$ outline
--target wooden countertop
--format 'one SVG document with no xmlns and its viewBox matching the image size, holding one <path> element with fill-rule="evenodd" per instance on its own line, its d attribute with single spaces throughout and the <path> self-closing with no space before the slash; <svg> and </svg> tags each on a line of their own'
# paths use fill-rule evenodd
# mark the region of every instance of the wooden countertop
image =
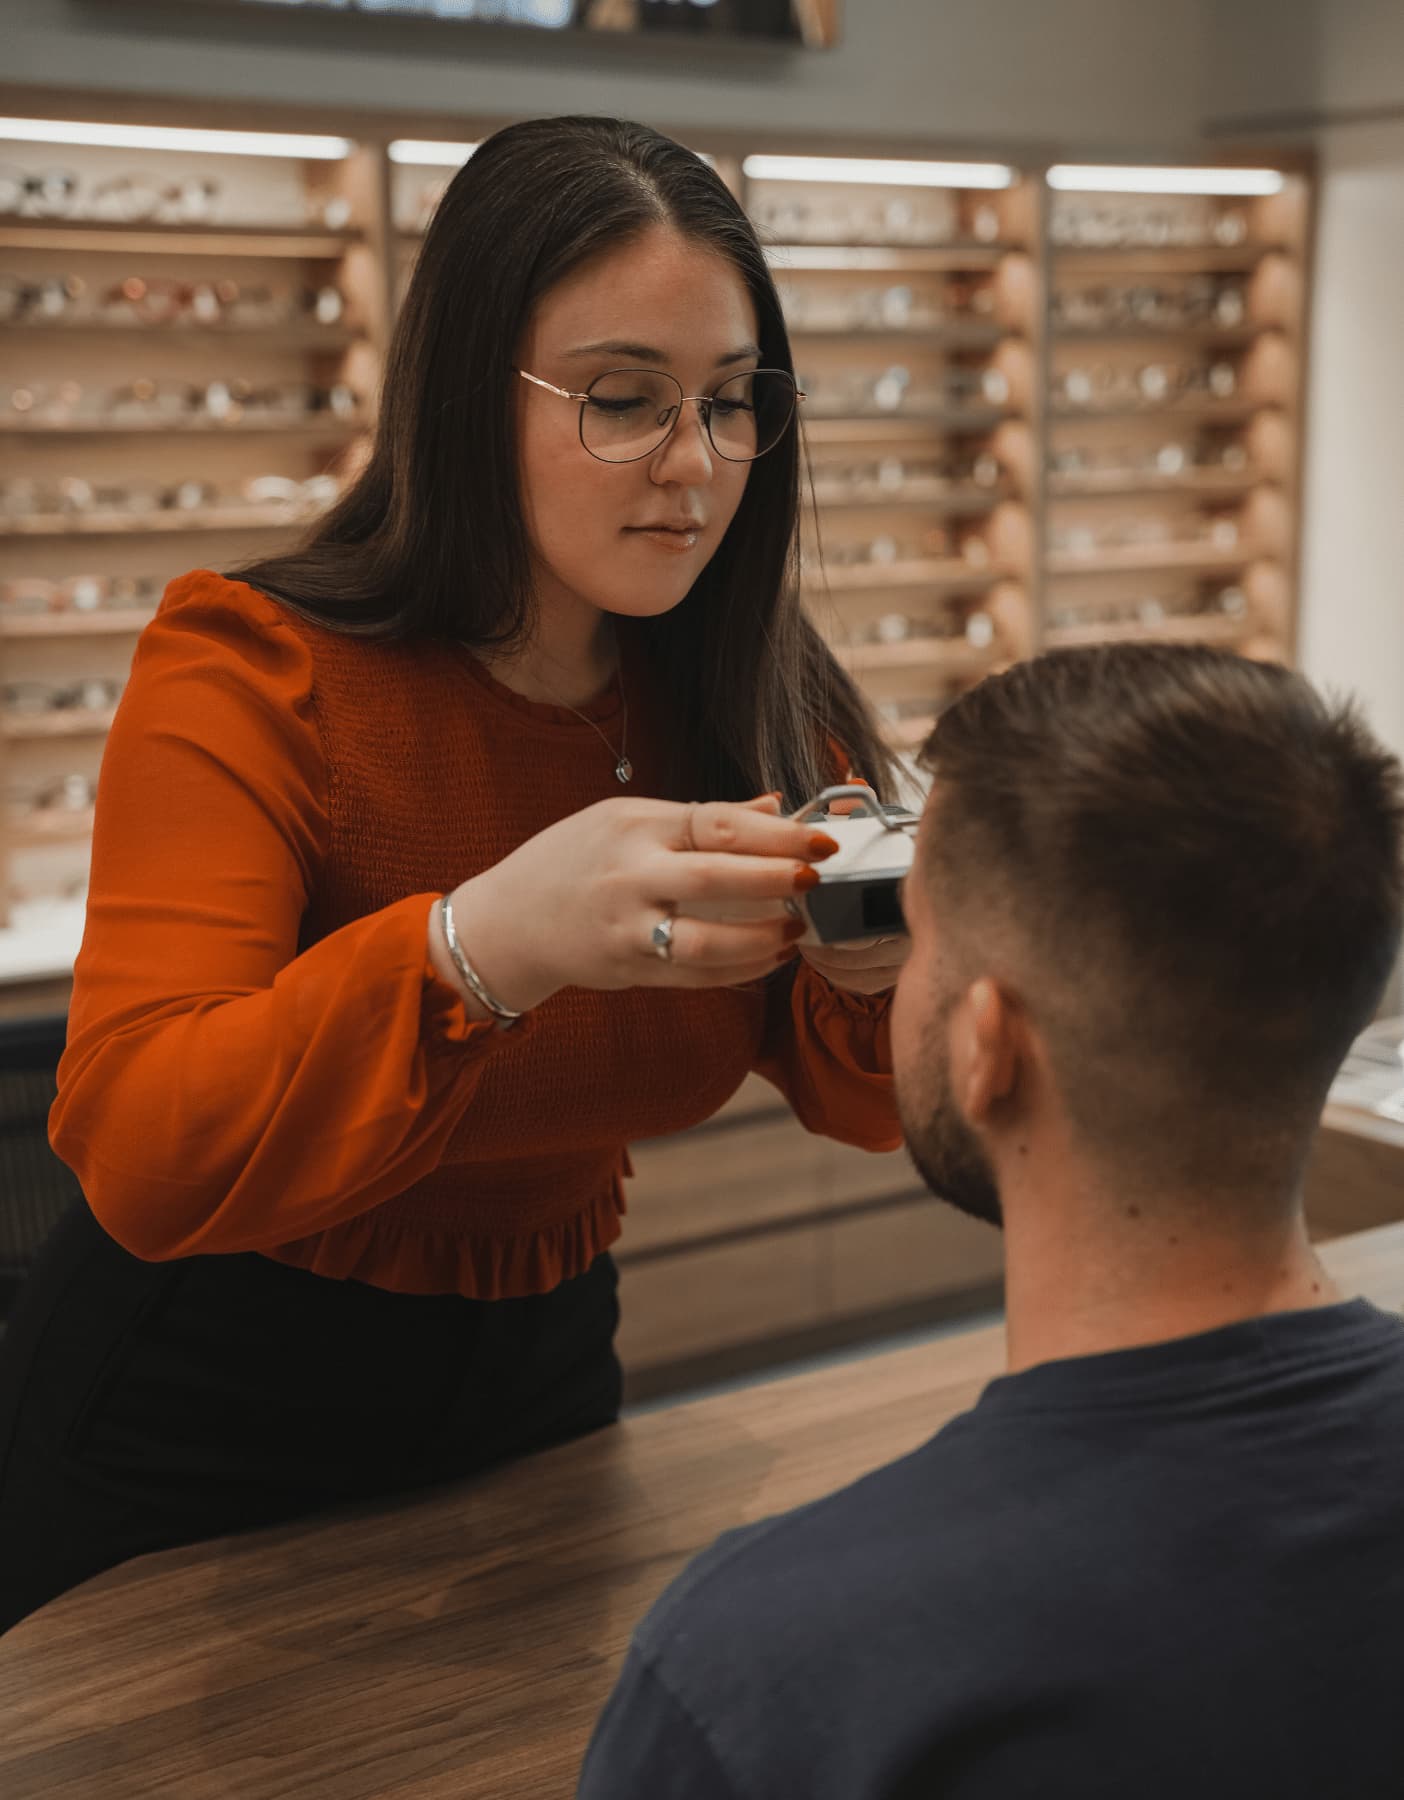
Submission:
<svg viewBox="0 0 1404 1800">
<path fill-rule="evenodd" d="M 58 1599 L 0 1639 L 0 1789 L 6 1800 L 534 1800 L 570 1795 L 595 1716 L 612 1685 L 633 1625 L 683 1563 L 724 1529 L 806 1502 L 915 1447 L 970 1403 L 1003 1362 L 1002 1330 L 988 1328 L 627 1420 L 617 1428 L 423 1499 L 139 1559 Z M 1404 1309 L 1404 1223 L 1326 1244 L 1322 1255 L 1344 1289 Z"/>
</svg>

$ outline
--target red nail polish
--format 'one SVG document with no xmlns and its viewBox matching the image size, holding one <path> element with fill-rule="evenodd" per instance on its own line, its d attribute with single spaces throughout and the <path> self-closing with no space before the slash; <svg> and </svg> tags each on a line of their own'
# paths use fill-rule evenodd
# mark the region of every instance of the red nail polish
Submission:
<svg viewBox="0 0 1404 1800">
<path fill-rule="evenodd" d="M 806 935 L 807 923 L 801 919 L 794 919 L 786 922 L 783 928 L 782 935 L 787 942 L 794 942 Z"/>
<path fill-rule="evenodd" d="M 808 852 L 813 860 L 822 860 L 838 852 L 841 846 L 828 833 L 814 832 L 808 838 Z"/>
<path fill-rule="evenodd" d="M 819 885 L 820 879 L 819 872 L 810 865 L 800 865 L 795 872 L 793 879 L 793 887 L 796 892 L 803 892 L 808 891 Z"/>
</svg>

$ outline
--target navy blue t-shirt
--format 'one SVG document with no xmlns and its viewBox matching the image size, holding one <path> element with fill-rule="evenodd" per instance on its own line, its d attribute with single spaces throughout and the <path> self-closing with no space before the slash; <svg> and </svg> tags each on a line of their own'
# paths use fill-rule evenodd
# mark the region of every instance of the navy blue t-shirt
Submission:
<svg viewBox="0 0 1404 1800">
<path fill-rule="evenodd" d="M 1400 1800 L 1404 1795 L 1404 1323 L 1361 1300 L 1249 1321 L 1170 1343 L 1051 1363 L 992 1381 L 977 1405 L 912 1454 L 813 1504 L 722 1537 L 671 1585 L 640 1626 L 583 1766 L 579 1800 L 1187 1800 Z"/>
</svg>

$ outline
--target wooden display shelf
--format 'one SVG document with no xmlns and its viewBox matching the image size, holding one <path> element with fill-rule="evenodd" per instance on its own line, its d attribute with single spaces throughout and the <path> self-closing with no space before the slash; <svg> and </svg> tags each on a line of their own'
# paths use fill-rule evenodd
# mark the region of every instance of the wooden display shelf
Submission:
<svg viewBox="0 0 1404 1800">
<path fill-rule="evenodd" d="M 1086 554 L 1068 553 L 1049 553 L 1046 566 L 1049 577 L 1069 577 L 1131 573 L 1151 573 L 1162 570 L 1216 572 L 1240 568 L 1262 557 L 1265 553 L 1260 545 L 1245 543 L 1226 548 L 1200 543 L 1171 543 L 1117 546 Z"/>
<path fill-rule="evenodd" d="M 1041 646 L 1045 649 L 1083 647 L 1097 644 L 1154 642 L 1193 643 L 1234 649 L 1244 639 L 1261 634 L 1251 619 L 1209 614 L 1172 616 L 1156 622 L 1112 621 L 1075 626 L 1051 627 L 1044 633 Z"/>
<path fill-rule="evenodd" d="M 971 242 L 936 246 L 826 245 L 781 244 L 767 247 L 766 255 L 771 267 L 781 271 L 824 272 L 960 273 L 994 271 L 1005 256 L 1024 247 L 1010 243 L 994 244 Z"/>
<path fill-rule="evenodd" d="M 94 821 L 93 808 L 73 810 L 57 809 L 28 815 L 22 818 L 11 817 L 4 828 L 7 843 L 14 848 L 38 848 L 57 843 L 78 842 L 91 838 Z"/>
<path fill-rule="evenodd" d="M 1071 406 L 1065 403 L 1053 402 L 1049 411 L 1052 421 L 1058 425 L 1092 421 L 1138 419 L 1179 419 L 1229 423 L 1245 423 L 1259 413 L 1280 409 L 1282 402 L 1271 398 L 1236 397 L 1231 399 L 1182 399 L 1160 402 L 1123 402 L 1102 406 Z"/>
<path fill-rule="evenodd" d="M 270 348 L 334 353 L 364 340 L 366 333 L 353 327 L 297 321 L 261 325 L 250 322 L 124 320 L 82 317 L 10 324 L 3 328 L 19 337 L 96 338 L 107 341 L 134 338 L 145 341 L 175 342 L 232 340 L 257 343 Z"/>
<path fill-rule="evenodd" d="M 915 484 L 909 484 L 898 490 L 826 495 L 816 491 L 816 503 L 827 513 L 839 511 L 896 509 L 943 513 L 948 516 L 974 516 L 988 512 L 1011 497 L 1005 490 L 972 486 L 959 488 L 933 486 L 924 490 Z"/>
<path fill-rule="evenodd" d="M 806 578 L 801 584 L 802 594 L 820 597 L 837 592 L 875 591 L 940 588 L 951 592 L 988 587 L 1013 575 L 1015 571 L 1008 564 L 993 562 L 981 565 L 963 558 L 951 557 L 890 564 L 843 566 L 828 571 L 825 579 Z"/>
<path fill-rule="evenodd" d="M 189 419 L 140 419 L 121 422 L 82 419 L 15 424 L 9 421 L 0 422 L 0 435 L 12 438 L 37 437 L 106 437 L 177 435 L 199 435 L 235 437 L 256 435 L 330 439 L 350 438 L 369 430 L 369 422 L 363 415 L 353 419 L 329 414 L 292 418 L 269 418 L 247 417 L 228 422 L 196 416 Z"/>
<path fill-rule="evenodd" d="M 133 536 L 289 528 L 309 524 L 321 515 L 317 511 L 301 512 L 275 507 L 234 507 L 191 509 L 155 509 L 145 512 L 94 511 L 57 514 L 36 514 L 0 520 L 0 537 Z"/>
<path fill-rule="evenodd" d="M 972 322 L 958 325 L 847 328 L 790 326 L 787 333 L 793 343 L 850 343 L 868 346 L 892 343 L 958 351 L 992 349 L 1001 343 L 1022 337 L 1018 331 L 995 324 Z"/>
<path fill-rule="evenodd" d="M 44 639 L 78 636 L 105 636 L 139 634 L 154 616 L 154 610 L 140 608 L 81 611 L 74 610 L 0 616 L 0 637 L 22 639 Z"/>
<path fill-rule="evenodd" d="M 105 736 L 111 727 L 116 712 L 111 708 L 96 710 L 74 708 L 27 715 L 11 714 L 0 719 L 0 734 L 7 740 L 34 740 L 81 736 Z"/>
<path fill-rule="evenodd" d="M 1306 347 L 1291 322 L 1307 275 L 1305 185 L 1231 223 L 1262 240 L 1243 244 L 1057 245 L 1049 233 L 1058 203 L 1030 162 L 1021 203 L 988 222 L 999 241 L 975 239 L 972 214 L 950 217 L 959 236 L 940 243 L 882 242 L 879 217 L 865 214 L 848 242 L 791 242 L 790 232 L 827 228 L 818 211 L 790 215 L 764 253 L 799 314 L 790 333 L 817 390 L 800 412 L 802 440 L 815 455 L 813 499 L 827 543 L 885 532 L 920 549 L 916 527 L 945 527 L 960 554 L 809 569 L 802 591 L 855 626 L 882 613 L 997 606 L 1001 583 L 1013 580 L 1039 614 L 1046 601 L 1111 598 L 1117 577 L 1132 590 L 1228 585 L 1264 554 L 1276 560 L 1284 620 L 1293 615 L 1301 377 Z M 182 535 L 189 561 L 217 559 L 218 533 L 243 546 L 291 540 L 322 516 L 322 507 L 239 503 L 249 480 L 274 468 L 302 476 L 358 449 L 369 430 L 407 269 L 426 233 L 395 209 L 399 183 L 382 138 L 366 121 L 343 170 L 220 168 L 226 218 L 177 224 L 0 215 L 0 257 L 26 271 L 78 270 L 88 283 L 80 307 L 122 275 L 147 266 L 189 282 L 259 263 L 273 288 L 334 280 L 347 297 L 343 320 L 323 326 L 299 304 L 277 324 L 235 307 L 224 319 L 144 318 L 124 307 L 15 321 L 7 341 L 36 380 L 61 366 L 83 382 L 82 408 L 106 404 L 161 342 L 235 372 L 245 350 L 317 373 L 311 359 L 348 357 L 347 381 L 365 408 L 354 420 L 331 413 L 161 416 L 132 405 L 104 417 L 6 413 L 0 425 L 0 454 L 43 495 L 52 469 L 69 468 L 112 490 L 108 464 L 174 498 L 170 464 L 218 500 L 193 510 L 59 512 L 56 488 L 41 514 L 0 518 L 0 558 L 17 573 L 65 576 L 110 565 L 152 574 Z M 890 703 L 895 688 L 918 713 L 881 729 L 899 750 L 921 745 L 950 696 L 1015 656 L 1002 630 L 983 650 L 958 637 L 834 647 L 873 698 Z M 1192 274 L 1242 279 L 1248 316 L 1242 324 L 1056 326 L 1044 308 L 1047 284 L 1173 284 Z M 1255 546 L 1141 542 L 1087 555 L 1048 555 L 1044 518 L 1077 519 L 1061 502 L 1118 499 L 1117 519 L 1236 509 L 1269 484 L 1272 521 L 1239 524 Z M 38 654 L 55 673 L 115 670 L 152 616 L 146 605 L 0 616 L 0 653 L 9 681 Z M 1100 408 L 1054 402 L 1055 371 L 1109 357 L 1127 364 L 1157 360 L 1197 369 L 1221 358 L 1243 369 L 1231 398 L 1191 393 Z M 1164 439 L 1247 439 L 1271 427 L 1255 468 L 1060 475 L 1045 471 L 1058 449 L 1078 446 L 1084 461 L 1137 460 Z M 988 358 L 1019 363 L 1006 404 L 994 406 L 968 377 L 906 386 L 910 411 L 878 411 L 869 381 L 890 362 L 981 365 Z M 70 712 L 5 719 L 3 737 L 53 737 L 47 759 L 98 751 L 110 714 Z M 1248 621 L 1217 616 L 1093 629 L 1096 639 L 1180 636 L 1262 649 Z M 59 807 L 11 820 L 0 858 L 29 846 L 84 839 L 92 815 Z M 351 199 L 358 229 L 334 229 L 289 186 Z M 1003 478 L 987 488 L 944 455 L 988 450 Z M 1149 235 L 1164 203 L 1126 198 L 1115 207 Z M 126 152 L 84 159 L 83 180 L 124 173 Z M 906 465 L 900 488 L 850 484 L 889 461 Z M 877 293 L 900 284 L 913 294 L 906 314 L 879 310 Z M 0 743 L 12 762 L 39 761 L 43 746 Z M 1079 629 L 1045 634 L 1047 644 L 1087 641 Z M 872 305 L 851 327 L 831 322 Z M 973 304 L 998 293 L 997 313 Z M 1281 272 L 1281 304 L 1267 289 Z"/>
<path fill-rule="evenodd" d="M 812 445 L 825 445 L 912 442 L 920 441 L 936 433 L 951 435 L 984 434 L 1019 415 L 1006 407 L 935 409 L 921 413 L 909 412 L 887 415 L 806 415 L 803 422 L 804 435 Z"/>
<path fill-rule="evenodd" d="M 1181 494 L 1202 498 L 1237 497 L 1274 479 L 1261 470 L 1251 468 L 1242 470 L 1192 469 L 1173 474 L 1161 474 L 1115 470 L 1072 475 L 1050 472 L 1047 478 L 1047 495 L 1050 500 L 1134 497 L 1142 495 Z"/>
<path fill-rule="evenodd" d="M 358 230 L 333 232 L 298 226 L 244 224 L 221 226 L 208 222 L 188 224 L 23 218 L 12 214 L 0 218 L 0 250 L 103 251 L 229 257 L 286 258 L 298 260 L 331 260 L 340 258 L 351 246 L 364 242 L 364 233 Z"/>
<path fill-rule="evenodd" d="M 843 666 L 855 673 L 875 670 L 921 668 L 948 679 L 969 679 L 984 674 L 999 660 L 999 652 L 992 646 L 981 649 L 963 640 L 949 640 L 914 638 L 890 643 L 834 646 L 834 654 Z"/>
<path fill-rule="evenodd" d="M 1208 245 L 1148 246 L 1133 245 L 1104 247 L 1052 245 L 1053 266 L 1057 273 L 1109 270 L 1121 275 L 1131 271 L 1158 274 L 1203 273 L 1251 273 L 1265 257 L 1283 251 L 1279 244 L 1247 244 L 1235 246 Z"/>
</svg>

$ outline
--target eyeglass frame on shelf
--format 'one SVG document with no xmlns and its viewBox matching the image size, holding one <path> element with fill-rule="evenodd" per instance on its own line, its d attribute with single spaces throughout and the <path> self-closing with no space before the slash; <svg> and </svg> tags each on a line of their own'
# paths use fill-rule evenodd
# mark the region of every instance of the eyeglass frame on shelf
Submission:
<svg viewBox="0 0 1404 1800">
<path fill-rule="evenodd" d="M 580 404 L 578 431 L 581 445 L 592 458 L 612 466 L 622 466 L 654 456 L 670 439 L 677 427 L 684 405 L 690 400 L 699 406 L 708 441 L 723 460 L 740 464 L 752 462 L 777 447 L 796 416 L 798 404 L 807 397 L 788 370 L 767 368 L 743 371 L 718 385 L 724 387 L 731 381 L 762 374 L 783 376 L 791 385 L 795 397 L 790 412 L 773 442 L 749 458 L 732 457 L 718 446 L 712 430 L 711 409 L 717 395 L 686 396 L 675 377 L 655 369 L 618 368 L 605 371 L 595 378 L 584 392 L 565 390 L 522 369 L 513 370 L 519 377 L 548 392 Z M 637 456 L 615 459 L 600 456 L 584 441 L 585 408 L 591 398 L 590 389 L 611 376 L 637 374 L 666 379 L 678 389 L 680 398 L 671 410 L 672 417 L 659 440 Z"/>
</svg>

